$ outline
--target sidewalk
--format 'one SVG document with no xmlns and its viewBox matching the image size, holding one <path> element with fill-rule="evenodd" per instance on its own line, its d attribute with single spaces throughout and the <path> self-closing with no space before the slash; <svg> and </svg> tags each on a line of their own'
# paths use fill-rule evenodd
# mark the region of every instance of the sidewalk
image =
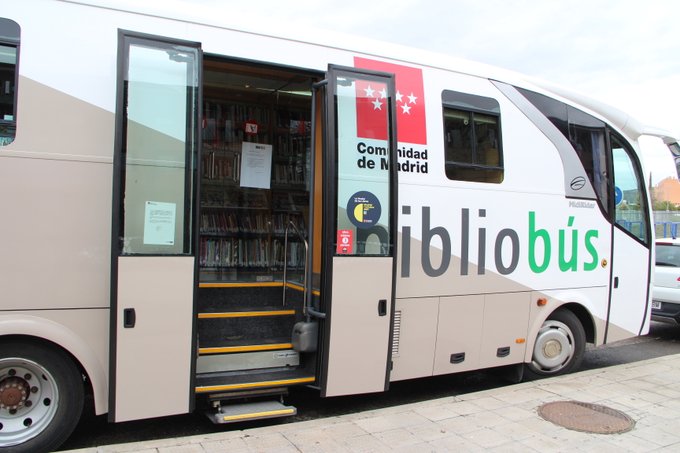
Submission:
<svg viewBox="0 0 680 453">
<path fill-rule="evenodd" d="M 146 453 L 251 452 L 448 452 L 496 451 L 501 452 L 617 452 L 680 451 L 680 354 L 519 384 L 479 392 L 335 417 L 249 429 L 186 437 L 105 446 L 70 451 L 84 453 L 142 452 Z M 557 401 L 576 401 L 601 405 L 620 411 L 634 420 L 635 425 L 630 431 L 619 434 L 594 434 L 567 429 L 543 419 L 536 410 L 543 404 Z"/>
</svg>

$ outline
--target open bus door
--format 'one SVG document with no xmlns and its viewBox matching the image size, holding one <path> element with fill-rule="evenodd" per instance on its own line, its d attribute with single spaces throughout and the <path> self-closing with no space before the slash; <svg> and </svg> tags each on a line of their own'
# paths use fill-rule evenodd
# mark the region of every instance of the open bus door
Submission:
<svg viewBox="0 0 680 453">
<path fill-rule="evenodd" d="M 109 419 L 115 422 L 183 413 L 193 410 L 194 338 L 194 296 L 196 285 L 195 219 L 196 163 L 199 116 L 199 84 L 202 53 L 198 44 L 136 36 L 121 32 L 119 39 L 119 66 L 113 189 L 110 374 Z"/>
<path fill-rule="evenodd" d="M 323 213 L 321 290 L 323 307 L 326 314 L 322 332 L 320 383 L 322 397 L 385 391 L 389 382 L 391 341 L 394 307 L 397 187 L 395 105 L 394 75 L 331 65 L 321 91 L 325 92 L 324 120 L 322 125 L 324 141 L 323 165 Z"/>
</svg>

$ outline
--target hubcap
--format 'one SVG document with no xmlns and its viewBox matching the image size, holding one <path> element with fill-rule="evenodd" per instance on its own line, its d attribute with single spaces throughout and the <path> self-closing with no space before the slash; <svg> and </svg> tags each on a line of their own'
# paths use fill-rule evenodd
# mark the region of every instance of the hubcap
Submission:
<svg viewBox="0 0 680 453">
<path fill-rule="evenodd" d="M 23 443 L 38 435 L 53 421 L 58 407 L 59 397 L 57 385 L 49 371 L 38 363 L 22 358 L 6 358 L 0 360 L 0 446 L 10 446 Z"/>
<path fill-rule="evenodd" d="M 30 388 L 27 382 L 23 379 L 16 377 L 8 377 L 0 381 L 0 409 L 16 410 L 24 406 L 29 395 Z"/>
<path fill-rule="evenodd" d="M 555 339 L 551 339 L 546 341 L 543 347 L 543 353 L 545 357 L 551 359 L 559 356 L 562 350 L 562 346 L 559 341 L 553 340 Z"/>
<path fill-rule="evenodd" d="M 574 346 L 573 335 L 568 326 L 561 322 L 553 320 L 548 320 L 542 327 L 537 337 L 533 355 L 533 365 L 538 369 L 544 372 L 550 373 L 554 373 L 559 371 L 569 363 L 574 353 Z"/>
</svg>

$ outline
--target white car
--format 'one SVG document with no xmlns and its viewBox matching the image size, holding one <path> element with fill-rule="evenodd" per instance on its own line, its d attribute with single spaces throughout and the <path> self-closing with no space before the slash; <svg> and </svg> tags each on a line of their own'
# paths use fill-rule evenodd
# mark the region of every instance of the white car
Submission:
<svg viewBox="0 0 680 453">
<path fill-rule="evenodd" d="M 672 238 L 666 238 L 662 239 L 657 239 L 655 247 L 656 255 L 655 270 L 651 316 L 653 320 L 680 324 L 680 239 Z"/>
</svg>

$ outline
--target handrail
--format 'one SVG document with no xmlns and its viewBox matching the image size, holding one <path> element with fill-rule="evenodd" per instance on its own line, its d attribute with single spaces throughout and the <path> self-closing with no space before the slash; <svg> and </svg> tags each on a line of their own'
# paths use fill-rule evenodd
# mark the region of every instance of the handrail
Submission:
<svg viewBox="0 0 680 453">
<path fill-rule="evenodd" d="M 308 317 L 307 290 L 307 277 L 308 271 L 307 267 L 308 243 L 293 221 L 289 219 L 288 223 L 287 223 L 284 235 L 284 253 L 283 278 L 283 287 L 282 306 L 286 306 L 286 295 L 287 293 L 286 288 L 287 284 L 288 244 L 288 234 L 291 226 L 297 234 L 300 240 L 303 242 L 305 250 L 304 257 L 304 266 L 303 289 L 304 287 L 303 296 L 303 315 Z"/>
</svg>

